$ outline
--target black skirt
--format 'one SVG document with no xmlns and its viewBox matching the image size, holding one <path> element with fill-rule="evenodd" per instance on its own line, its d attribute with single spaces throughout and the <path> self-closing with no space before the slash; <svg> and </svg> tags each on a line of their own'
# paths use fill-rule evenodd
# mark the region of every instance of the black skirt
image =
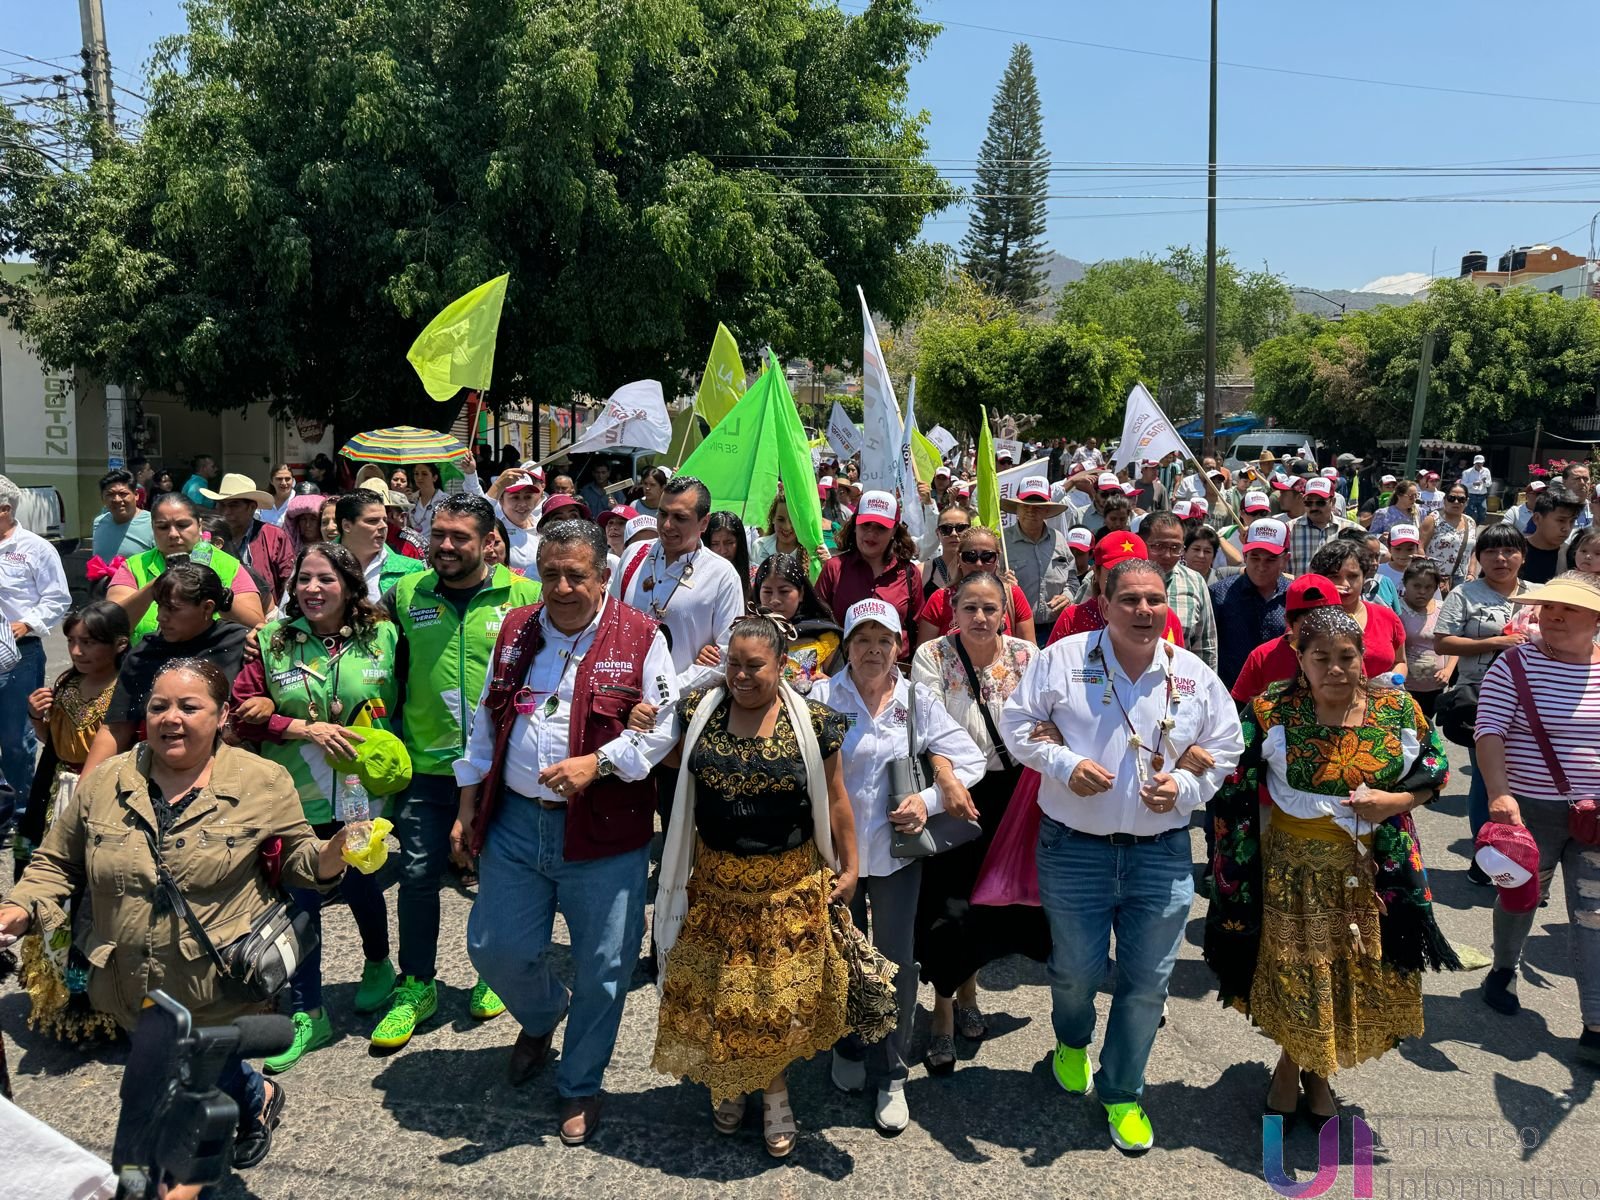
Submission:
<svg viewBox="0 0 1600 1200">
<path fill-rule="evenodd" d="M 1019 905 L 1001 907 L 972 905 L 969 900 L 985 857 L 1023 773 L 1019 768 L 990 772 L 971 790 L 984 834 L 975 841 L 923 860 L 915 947 L 923 981 L 932 985 L 940 996 L 952 996 L 962 983 L 986 964 L 1012 954 L 1021 954 L 1040 962 L 1048 961 L 1051 945 L 1048 923 L 1042 907 Z"/>
</svg>

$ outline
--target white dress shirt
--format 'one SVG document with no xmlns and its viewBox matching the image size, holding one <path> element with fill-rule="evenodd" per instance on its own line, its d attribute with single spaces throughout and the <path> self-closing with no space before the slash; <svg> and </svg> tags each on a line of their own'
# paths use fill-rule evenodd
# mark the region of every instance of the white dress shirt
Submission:
<svg viewBox="0 0 1600 1200">
<path fill-rule="evenodd" d="M 61 621 L 71 607 L 71 596 L 59 554 L 47 540 L 16 524 L 11 533 L 0 541 L 0 614 L 7 623 L 20 621 L 27 624 L 31 635 L 42 637 Z"/>
<path fill-rule="evenodd" d="M 624 595 L 620 571 L 612 573 L 611 594 L 638 610 L 659 619 L 670 634 L 671 656 L 679 674 L 689 670 L 702 648 L 713 643 L 726 650 L 728 632 L 735 621 L 746 611 L 745 590 L 736 568 L 728 560 L 702 546 L 668 564 L 661 544 L 657 542 L 634 571 Z"/>
<path fill-rule="evenodd" d="M 910 688 L 898 674 L 892 698 L 875 717 L 856 689 L 850 670 L 815 684 L 808 698 L 826 704 L 845 717 L 849 725 L 841 749 L 844 783 L 853 808 L 860 876 L 883 878 L 913 861 L 892 857 L 888 761 L 910 756 L 907 725 Z M 917 753 L 937 754 L 949 760 L 957 780 L 969 788 L 985 774 L 985 757 L 967 733 L 936 700 L 931 689 L 918 686 L 916 711 Z M 931 785 L 919 794 L 930 816 L 943 810 L 938 786 Z"/>
<path fill-rule="evenodd" d="M 534 713 L 515 717 L 502 765 L 504 786 L 523 796 L 561 804 L 567 799 L 539 783 L 540 772 L 572 756 L 570 741 L 571 706 L 576 679 L 595 637 L 608 598 L 588 627 L 574 635 L 563 634 L 551 623 L 545 610 L 539 612 L 545 640 L 523 680 L 537 704 Z M 676 744 L 673 722 L 663 721 L 650 733 L 625 732 L 601 748 L 613 764 L 618 777 L 631 783 L 644 779 Z M 494 766 L 495 721 L 484 702 L 494 675 L 491 670 L 486 677 L 473 718 L 465 755 L 452 763 L 457 783 L 462 787 L 480 783 Z M 643 701 L 662 706 L 670 705 L 678 696 L 675 672 L 664 640 L 658 632 L 646 654 L 642 679 Z M 553 692 L 558 704 L 550 715 L 544 716 L 545 703 Z"/>
<path fill-rule="evenodd" d="M 1002 711 L 998 731 L 1016 759 L 1041 773 L 1039 804 L 1045 814 L 1074 830 L 1099 836 L 1122 832 L 1149 836 L 1187 825 L 1192 811 L 1208 801 L 1237 764 L 1244 745 L 1235 705 L 1219 677 L 1190 651 L 1162 644 L 1140 676 L 1130 679 L 1119 663 L 1106 629 L 1070 636 L 1039 652 Z M 1145 745 L 1137 752 L 1153 778 L 1151 750 L 1165 718 L 1174 723 L 1160 742 L 1164 771 L 1175 779 L 1179 791 L 1173 811 L 1154 813 L 1139 798 L 1141 784 L 1130 740 L 1130 721 Z M 1116 776 L 1110 791 L 1080 798 L 1066 785 L 1073 771 L 1085 759 L 1091 759 Z M 1176 767 L 1183 751 L 1196 744 L 1214 758 L 1214 767 L 1201 777 Z M 1037 722 L 1052 722 L 1066 739 L 1066 746 L 1029 739 Z"/>
<path fill-rule="evenodd" d="M 1492 481 L 1491 471 L 1485 466 L 1471 466 L 1461 473 L 1460 482 L 1466 486 L 1470 495 L 1487 495 Z"/>
</svg>

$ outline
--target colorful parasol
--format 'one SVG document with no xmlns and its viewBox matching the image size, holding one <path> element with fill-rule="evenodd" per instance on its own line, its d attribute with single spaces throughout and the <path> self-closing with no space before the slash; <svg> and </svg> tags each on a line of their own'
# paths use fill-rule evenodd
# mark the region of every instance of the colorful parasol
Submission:
<svg viewBox="0 0 1600 1200">
<path fill-rule="evenodd" d="M 469 449 L 451 434 L 403 425 L 360 433 L 348 441 L 340 452 L 344 457 L 356 461 L 396 464 L 437 463 L 451 460 L 467 454 Z"/>
</svg>

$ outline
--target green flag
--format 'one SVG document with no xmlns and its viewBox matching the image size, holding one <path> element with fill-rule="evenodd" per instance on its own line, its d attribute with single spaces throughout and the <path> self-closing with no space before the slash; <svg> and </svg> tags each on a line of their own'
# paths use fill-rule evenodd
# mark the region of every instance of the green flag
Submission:
<svg viewBox="0 0 1600 1200">
<path fill-rule="evenodd" d="M 434 318 L 418 336 L 405 356 L 415 369 L 426 391 L 435 401 L 447 401 L 463 387 L 487 390 L 491 382 L 498 326 L 509 274 L 504 274 L 486 282 L 451 303 Z"/>
<path fill-rule="evenodd" d="M 997 467 L 992 437 L 985 408 L 980 405 L 980 428 L 977 455 L 977 501 L 978 523 L 999 535 L 1001 531 L 1001 521 Z"/>
<path fill-rule="evenodd" d="M 657 465 L 671 465 L 674 471 L 681 465 L 686 455 L 701 443 L 703 435 L 698 415 L 692 406 L 673 413 L 671 417 L 671 437 L 667 450 L 656 458 Z"/>
<path fill-rule="evenodd" d="M 914 471 L 918 482 L 931 484 L 936 471 L 943 461 L 942 455 L 936 446 L 917 429 L 911 429 L 912 456 Z"/>
<path fill-rule="evenodd" d="M 725 326 L 719 322 L 693 408 L 713 428 L 730 412 L 745 391 L 745 373 L 736 342 Z"/>
<path fill-rule="evenodd" d="M 824 544 L 820 500 L 808 442 L 801 419 L 784 375 L 775 358 L 771 358 L 770 367 L 763 376 L 773 378 L 775 421 L 769 421 L 768 434 L 776 433 L 779 475 L 783 485 L 787 513 L 799 544 L 809 550 L 809 573 L 814 580 L 820 571 L 821 561 L 814 552 Z M 758 519 L 765 524 L 765 513 Z"/>
</svg>

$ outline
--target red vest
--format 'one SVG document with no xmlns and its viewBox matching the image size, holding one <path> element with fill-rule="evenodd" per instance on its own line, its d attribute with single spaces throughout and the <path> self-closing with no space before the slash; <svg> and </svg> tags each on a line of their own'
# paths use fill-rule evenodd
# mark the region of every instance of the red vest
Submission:
<svg viewBox="0 0 1600 1200">
<path fill-rule="evenodd" d="M 643 699 L 644 661 L 659 624 L 616 599 L 608 598 L 593 642 L 575 678 L 569 732 L 569 756 L 591 754 L 623 732 L 631 708 Z M 570 861 L 594 860 L 632 851 L 650 842 L 654 831 L 656 788 L 651 778 L 632 783 L 613 776 L 599 779 L 567 800 L 563 859 Z M 495 724 L 494 762 L 502 763 L 516 718 L 514 699 L 544 641 L 538 614 L 542 605 L 536 604 L 511 610 L 501 626 L 491 661 L 493 673 L 484 703 Z M 479 854 L 502 797 L 504 773 L 495 768 L 483 779 L 470 838 L 472 854 Z"/>
</svg>

